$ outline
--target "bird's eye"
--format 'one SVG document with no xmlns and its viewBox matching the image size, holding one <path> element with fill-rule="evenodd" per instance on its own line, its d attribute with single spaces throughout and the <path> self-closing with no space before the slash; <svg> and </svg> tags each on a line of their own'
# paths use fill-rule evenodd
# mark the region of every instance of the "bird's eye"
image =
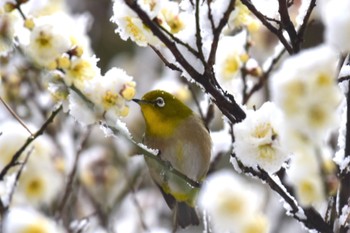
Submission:
<svg viewBox="0 0 350 233">
<path fill-rule="evenodd" d="M 164 107 L 165 106 L 165 102 L 163 98 L 162 97 L 158 97 L 155 102 L 158 107 Z"/>
</svg>

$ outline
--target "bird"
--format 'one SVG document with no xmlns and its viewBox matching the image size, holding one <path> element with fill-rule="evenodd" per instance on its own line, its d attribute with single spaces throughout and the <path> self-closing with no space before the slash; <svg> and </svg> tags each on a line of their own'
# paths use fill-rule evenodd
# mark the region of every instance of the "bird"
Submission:
<svg viewBox="0 0 350 233">
<path fill-rule="evenodd" d="M 146 146 L 159 151 L 158 155 L 160 159 L 184 176 L 179 176 L 166 166 L 158 161 L 149 157 L 145 156 L 146 163 L 150 172 L 151 177 L 156 184 L 160 189 L 166 202 L 170 209 L 174 210 L 174 225 L 184 228 L 190 225 L 199 225 L 199 219 L 195 207 L 195 203 L 199 188 L 209 170 L 212 144 L 209 130 L 207 128 L 200 117 L 187 106 L 173 95 L 163 90 L 154 90 L 146 93 L 141 99 L 133 99 L 140 107 L 145 123 L 145 132 L 143 142 Z M 188 182 L 188 179 L 195 182 Z"/>
</svg>

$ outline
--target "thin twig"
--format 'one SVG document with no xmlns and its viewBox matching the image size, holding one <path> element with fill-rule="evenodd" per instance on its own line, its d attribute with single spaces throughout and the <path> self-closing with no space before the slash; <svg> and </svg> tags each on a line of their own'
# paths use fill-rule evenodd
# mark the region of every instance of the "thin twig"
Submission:
<svg viewBox="0 0 350 233">
<path fill-rule="evenodd" d="M 59 205 L 58 206 L 56 214 L 61 217 L 63 216 L 63 212 L 69 198 L 72 192 L 73 186 L 73 182 L 74 182 L 78 166 L 78 162 L 80 158 L 81 153 L 85 147 L 87 140 L 88 139 L 91 132 L 91 128 L 88 128 L 88 129 L 82 136 L 80 140 L 79 147 L 77 151 L 73 165 L 73 167 L 69 175 L 68 176 L 68 181 L 65 188 L 64 194 Z"/>
<path fill-rule="evenodd" d="M 19 181 L 20 177 L 25 166 L 26 165 L 30 155 L 32 152 L 34 148 L 32 147 L 27 153 L 27 154 L 23 162 L 22 162 L 20 167 L 16 175 L 14 184 L 12 186 L 9 194 L 8 205 L 5 206 L 2 202 L 1 198 L 0 200 L 1 204 L 1 216 L 3 217 L 6 213 L 7 212 L 9 207 L 11 204 L 15 190 Z"/>
<path fill-rule="evenodd" d="M 326 233 L 333 233 L 332 229 L 329 224 L 327 224 L 319 213 L 315 209 L 311 207 L 307 208 L 303 208 L 299 206 L 295 199 L 287 192 L 285 188 L 279 184 L 265 171 L 259 168 L 256 170 L 250 167 L 244 166 L 237 158 L 233 153 L 232 157 L 236 159 L 237 163 L 243 172 L 250 174 L 258 178 L 262 181 L 267 183 L 271 189 L 280 195 L 283 199 L 291 208 L 290 213 L 295 219 L 304 224 L 307 228 L 315 230 L 319 232 Z M 305 218 L 302 216 L 305 215 Z"/>
<path fill-rule="evenodd" d="M 264 15 L 259 11 L 257 9 L 252 3 L 250 0 L 241 0 L 242 3 L 259 19 L 266 28 L 270 30 L 273 34 L 275 34 L 280 41 L 284 46 L 288 52 L 289 54 L 293 54 L 293 49 L 291 45 L 289 44 L 288 40 L 284 37 L 283 32 L 282 30 L 276 28 L 268 21 L 267 20 L 265 15 Z"/>
<path fill-rule="evenodd" d="M 339 216 L 340 216 L 345 213 L 342 213 L 344 207 L 349 205 L 350 189 L 350 168 L 349 163 L 348 165 L 345 169 L 341 170 L 339 176 L 340 184 L 337 197 L 338 197 L 337 204 L 338 202 L 338 207 L 337 211 Z M 349 157 L 350 159 L 350 80 L 348 83 L 348 88 L 346 100 L 347 102 L 347 113 L 346 118 L 347 116 L 345 141 L 346 142 L 344 152 L 344 157 L 343 161 L 345 162 Z M 340 226 L 339 233 L 347 233 L 349 229 L 349 226 L 345 220 L 345 224 Z"/>
<path fill-rule="evenodd" d="M 203 52 L 203 42 L 201 34 L 200 21 L 200 10 L 199 1 L 201 0 L 196 0 L 195 12 L 195 16 L 196 20 L 195 19 L 196 27 L 196 34 L 195 32 L 196 38 L 196 42 L 198 53 L 199 53 L 198 56 L 201 61 L 204 67 L 206 65 L 205 58 Z"/>
<path fill-rule="evenodd" d="M 38 137 L 44 133 L 44 132 L 50 123 L 51 124 L 56 116 L 61 110 L 62 109 L 62 105 L 57 108 L 57 109 L 53 111 L 46 121 L 44 123 L 39 130 L 26 140 L 26 141 L 18 151 L 13 155 L 11 160 L 3 169 L 0 173 L 0 181 L 4 180 L 4 177 L 11 168 L 17 164 L 18 160 L 21 155 L 30 144 Z"/>
<path fill-rule="evenodd" d="M 311 0 L 309 6 L 305 15 L 303 19 L 303 21 L 301 25 L 298 30 L 298 37 L 300 41 L 301 42 L 302 42 L 306 28 L 308 24 L 311 14 L 313 10 L 316 5 L 316 0 Z"/>
<path fill-rule="evenodd" d="M 149 45 L 158 56 L 163 62 L 164 64 L 172 70 L 180 72 L 184 72 L 180 68 L 173 63 L 169 62 L 158 49 L 153 46 L 149 44 Z"/>
<path fill-rule="evenodd" d="M 227 9 L 224 13 L 218 25 L 213 32 L 213 39 L 207 63 L 207 68 L 211 67 L 215 64 L 215 60 L 217 48 L 218 46 L 219 38 L 224 27 L 227 23 L 230 15 L 231 13 L 235 8 L 235 0 L 230 0 L 230 2 Z"/>
<path fill-rule="evenodd" d="M 283 28 L 288 34 L 291 42 L 292 48 L 292 52 L 295 53 L 299 52 L 300 48 L 300 41 L 298 37 L 297 33 L 293 24 L 291 20 L 289 15 L 288 8 L 286 0 L 278 0 L 279 4 L 279 8 L 278 10 L 281 20 L 281 24 Z"/>
<path fill-rule="evenodd" d="M 5 107 L 16 120 L 29 132 L 32 137 L 33 134 L 23 121 L 21 119 L 9 105 L 0 97 L 0 101 L 2 102 Z"/>
<path fill-rule="evenodd" d="M 256 92 L 262 88 L 267 81 L 270 76 L 270 74 L 274 68 L 277 63 L 279 62 L 283 55 L 286 50 L 283 47 L 271 61 L 270 65 L 268 67 L 263 73 L 260 77 L 259 81 L 255 84 L 247 94 L 245 99 L 243 99 L 243 104 L 246 104 L 252 95 Z"/>
<path fill-rule="evenodd" d="M 346 81 L 350 80 L 350 75 L 346 75 L 348 76 L 344 76 L 337 79 L 337 82 L 340 83 L 344 81 Z"/>
<path fill-rule="evenodd" d="M 203 112 L 200 106 L 200 104 L 196 96 L 195 91 L 194 91 L 192 86 L 190 84 L 188 87 L 191 93 L 193 99 L 196 105 L 200 116 L 204 123 L 205 121 L 205 117 Z"/>
</svg>

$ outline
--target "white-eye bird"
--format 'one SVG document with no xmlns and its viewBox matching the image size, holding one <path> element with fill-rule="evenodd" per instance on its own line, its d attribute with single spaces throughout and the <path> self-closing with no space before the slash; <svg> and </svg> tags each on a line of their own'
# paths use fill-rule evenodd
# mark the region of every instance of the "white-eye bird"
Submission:
<svg viewBox="0 0 350 233">
<path fill-rule="evenodd" d="M 146 126 L 144 138 L 144 143 L 149 147 L 160 151 L 159 155 L 161 160 L 168 162 L 172 167 L 188 178 L 200 184 L 208 172 L 210 163 L 211 149 L 211 137 L 201 118 L 188 107 L 174 96 L 162 90 L 155 90 L 147 93 L 140 99 L 132 99 L 140 105 Z M 199 187 L 192 184 L 182 177 L 175 174 L 167 167 L 153 159 L 144 156 L 152 178 L 160 189 L 169 207 L 175 211 L 175 219 L 177 224 L 184 228 L 189 225 L 199 225 L 199 219 L 195 209 L 195 202 Z"/>
</svg>

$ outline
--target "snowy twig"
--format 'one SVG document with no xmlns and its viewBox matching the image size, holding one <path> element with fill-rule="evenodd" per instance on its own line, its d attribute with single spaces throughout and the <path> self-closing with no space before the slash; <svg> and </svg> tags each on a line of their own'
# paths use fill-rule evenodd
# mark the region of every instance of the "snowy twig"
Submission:
<svg viewBox="0 0 350 233">
<path fill-rule="evenodd" d="M 290 41 L 292 48 L 292 52 L 295 53 L 299 52 L 300 48 L 300 39 L 298 36 L 294 26 L 291 20 L 288 12 L 288 8 L 286 0 L 278 0 L 279 4 L 279 8 L 278 11 L 280 15 L 282 28 L 287 31 L 288 34 L 291 42 Z"/>
<path fill-rule="evenodd" d="M 182 70 L 177 66 L 173 63 L 169 62 L 158 49 L 151 45 L 149 45 L 162 61 L 166 66 L 172 70 L 180 72 L 182 72 Z"/>
<path fill-rule="evenodd" d="M 262 22 L 262 24 L 274 34 L 277 36 L 280 41 L 284 46 L 290 55 L 294 53 L 293 50 L 292 46 L 289 44 L 288 40 L 284 37 L 283 32 L 281 29 L 278 29 L 275 27 L 267 20 L 265 15 L 264 15 L 259 11 L 257 9 L 250 0 L 241 0 L 244 5 Z"/>
<path fill-rule="evenodd" d="M 19 158 L 21 155 L 30 144 L 38 137 L 43 134 L 46 129 L 50 123 L 52 123 L 57 114 L 61 111 L 62 107 L 63 106 L 59 106 L 56 110 L 53 111 L 49 117 L 44 123 L 39 130 L 27 139 L 26 141 L 18 151 L 13 155 L 11 160 L 3 169 L 0 173 L 0 181 L 2 181 L 7 173 L 10 169 L 11 167 L 16 166 L 17 163 Z"/>
<path fill-rule="evenodd" d="M 303 21 L 299 28 L 297 32 L 298 34 L 298 39 L 300 43 L 302 42 L 304 35 L 307 26 L 312 12 L 316 5 L 316 0 L 311 0 L 309 6 L 303 19 Z"/>
<path fill-rule="evenodd" d="M 284 48 L 279 51 L 278 52 L 273 58 L 270 63 L 266 70 L 265 69 L 259 79 L 259 82 L 258 82 L 252 87 L 243 100 L 243 104 L 247 103 L 247 102 L 253 94 L 262 88 L 267 81 L 270 76 L 270 74 L 274 68 L 277 63 L 279 62 L 283 55 L 286 50 Z"/>
<path fill-rule="evenodd" d="M 349 165 L 348 163 L 348 168 L 341 171 L 339 175 L 340 183 L 339 189 L 338 192 L 338 212 L 339 218 L 342 214 L 342 211 L 344 207 L 350 205 L 350 185 L 349 187 L 350 181 L 350 170 Z M 347 113 L 346 132 L 345 130 L 346 134 L 345 142 L 346 142 L 344 154 L 345 154 L 344 161 L 348 161 L 347 160 L 350 156 L 350 90 L 350 81 L 348 81 L 348 88 L 346 100 L 347 102 Z M 339 233 L 346 233 L 350 230 L 349 225 L 345 224 L 340 226 Z"/>
<path fill-rule="evenodd" d="M 262 181 L 266 182 L 270 187 L 273 190 L 281 196 L 286 203 L 288 203 L 291 208 L 290 214 L 296 219 L 305 225 L 307 228 L 315 230 L 319 232 L 326 233 L 333 233 L 331 227 L 327 224 L 319 213 L 312 207 L 308 208 L 304 208 L 300 207 L 296 201 L 287 191 L 284 187 L 280 185 L 265 171 L 259 168 L 256 170 L 250 167 L 244 166 L 233 154 L 232 156 L 236 159 L 239 166 L 241 170 L 258 178 Z"/>
</svg>

